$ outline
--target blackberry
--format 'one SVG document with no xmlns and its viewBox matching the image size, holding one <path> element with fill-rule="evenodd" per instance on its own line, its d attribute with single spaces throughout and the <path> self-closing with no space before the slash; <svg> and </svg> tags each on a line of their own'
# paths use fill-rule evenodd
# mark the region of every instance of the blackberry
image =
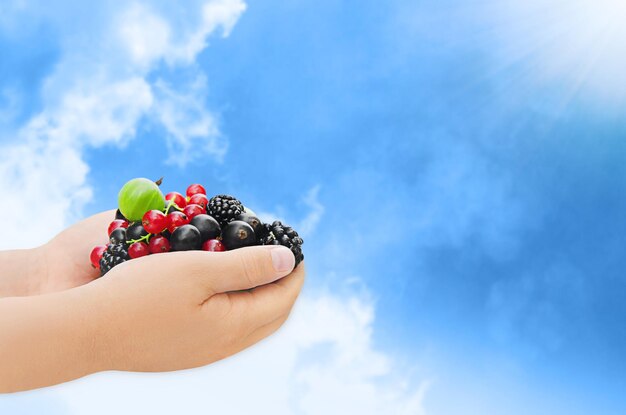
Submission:
<svg viewBox="0 0 626 415">
<path fill-rule="evenodd" d="M 260 238 L 261 245 L 282 245 L 290 248 L 294 255 L 296 260 L 295 264 L 296 266 L 305 258 L 302 252 L 302 248 L 303 241 L 295 230 L 279 221 L 275 221 L 271 224 L 263 224 L 263 233 Z"/>
<path fill-rule="evenodd" d="M 118 265 L 130 259 L 126 245 L 123 241 L 122 243 L 112 244 L 109 245 L 106 250 L 103 254 L 100 263 L 101 276 L 104 276 L 109 270 Z"/>
<path fill-rule="evenodd" d="M 222 227 L 234 220 L 244 212 L 244 208 L 241 202 L 237 199 L 228 195 L 218 195 L 211 198 L 207 206 L 207 213 L 216 219 Z"/>
</svg>

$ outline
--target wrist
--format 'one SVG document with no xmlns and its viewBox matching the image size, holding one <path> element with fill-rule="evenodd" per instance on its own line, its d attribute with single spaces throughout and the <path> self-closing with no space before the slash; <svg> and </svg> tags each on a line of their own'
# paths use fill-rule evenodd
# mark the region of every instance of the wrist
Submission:
<svg viewBox="0 0 626 415">
<path fill-rule="evenodd" d="M 0 371 L 3 375 L 0 381 L 0 392 L 25 390 L 48 386 L 78 378 L 98 371 L 99 366 L 94 358 L 94 325 L 86 303 L 81 298 L 80 293 L 70 292 L 38 296 L 5 298 L 0 300 Z"/>
</svg>

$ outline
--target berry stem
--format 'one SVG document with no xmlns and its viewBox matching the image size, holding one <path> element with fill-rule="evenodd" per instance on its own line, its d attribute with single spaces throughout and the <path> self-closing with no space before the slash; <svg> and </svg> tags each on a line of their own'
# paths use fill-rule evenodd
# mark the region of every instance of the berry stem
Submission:
<svg viewBox="0 0 626 415">
<path fill-rule="evenodd" d="M 147 241 L 153 234 L 147 233 L 149 234 L 145 235 L 138 239 L 128 240 L 126 242 L 127 244 L 131 244 L 139 242 Z"/>
<path fill-rule="evenodd" d="M 164 177 L 162 177 L 156 181 L 155 182 L 156 185 L 159 186 L 162 184 Z"/>
</svg>

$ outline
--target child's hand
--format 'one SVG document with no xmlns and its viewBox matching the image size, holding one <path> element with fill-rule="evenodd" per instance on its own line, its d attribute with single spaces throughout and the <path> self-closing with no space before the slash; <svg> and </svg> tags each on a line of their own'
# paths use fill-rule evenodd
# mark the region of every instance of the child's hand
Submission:
<svg viewBox="0 0 626 415">
<path fill-rule="evenodd" d="M 91 266 L 89 260 L 90 253 L 94 246 L 107 244 L 108 240 L 106 232 L 108 224 L 115 219 L 115 211 L 111 210 L 94 215 L 71 226 L 57 235 L 46 244 L 36 249 L 35 254 L 41 255 L 45 260 L 46 272 L 40 275 L 38 294 L 61 291 L 82 285 L 95 279 L 100 275 L 99 271 Z"/>
<path fill-rule="evenodd" d="M 60 233 L 49 242 L 37 248 L 0 252 L 0 297 L 19 296 L 28 296 L 60 291 L 82 285 L 98 277 L 100 273 L 90 265 L 89 255 L 93 246 L 106 243 L 108 239 L 106 233 L 107 225 L 114 219 L 115 211 L 108 211 L 90 217 L 72 226 Z"/>
<path fill-rule="evenodd" d="M 208 252 L 194 251 L 155 255 L 129 261 L 114 268 L 103 278 L 82 289 L 83 300 L 94 314 L 92 325 L 97 343 L 94 349 L 100 370 L 167 371 L 204 365 L 238 352 L 274 332 L 286 319 L 301 289 L 304 278 L 304 266 L 300 265 L 293 273 L 294 255 L 285 247 L 269 247 L 244 248 L 227 252 Z"/>
<path fill-rule="evenodd" d="M 195 251 L 160 254 L 135 259 L 115 267 L 105 277 L 77 288 L 49 295 L 0 300 L 0 386 L 0 391 L 29 389 L 58 383 L 103 370 L 166 371 L 205 365 L 238 352 L 274 332 L 286 319 L 301 289 L 304 278 L 304 263 L 292 272 L 294 257 L 286 247 L 246 247 L 228 252 L 209 252 Z"/>
</svg>

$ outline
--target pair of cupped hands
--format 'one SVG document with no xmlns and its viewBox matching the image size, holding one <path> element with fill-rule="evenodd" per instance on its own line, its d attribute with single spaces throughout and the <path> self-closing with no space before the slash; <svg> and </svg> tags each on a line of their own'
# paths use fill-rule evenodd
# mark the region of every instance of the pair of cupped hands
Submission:
<svg viewBox="0 0 626 415">
<path fill-rule="evenodd" d="M 290 249 L 280 246 L 254 246 L 226 252 L 191 251 L 152 255 L 128 261 L 115 267 L 102 278 L 98 278 L 99 271 L 91 267 L 88 259 L 91 248 L 106 241 L 105 228 L 115 215 L 109 211 L 91 217 L 67 229 L 43 246 L 30 250 L 5 252 L 0 263 L 0 298 L 0 329 L 5 329 L 5 336 L 0 335 L 0 370 L 4 379 L 12 379 L 0 389 L 19 390 L 49 385 L 104 370 L 167 371 L 201 366 L 234 354 L 273 333 L 285 322 L 303 285 L 305 273 L 303 263 L 294 269 L 295 261 Z M 32 345 L 43 341 L 44 346 Z"/>
</svg>

